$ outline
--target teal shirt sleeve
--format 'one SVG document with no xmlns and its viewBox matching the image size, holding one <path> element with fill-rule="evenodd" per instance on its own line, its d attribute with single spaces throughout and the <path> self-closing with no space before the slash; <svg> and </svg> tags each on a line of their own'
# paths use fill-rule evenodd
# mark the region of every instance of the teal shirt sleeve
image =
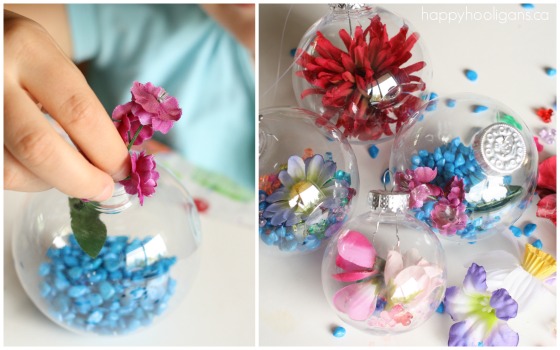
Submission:
<svg viewBox="0 0 560 350">
<path fill-rule="evenodd" d="M 162 135 L 159 140 L 173 147 L 195 165 L 228 177 L 249 189 L 254 190 L 255 148 L 255 101 L 254 72 L 252 60 L 247 51 L 226 31 L 203 12 L 198 5 L 155 5 L 149 4 L 115 5 L 67 4 L 73 45 L 74 60 L 78 62 L 88 61 L 90 67 L 87 73 L 88 81 L 110 114 L 115 106 L 130 100 L 130 91 L 133 81 L 150 82 L 163 87 L 178 100 L 184 116 L 167 135 Z"/>
</svg>

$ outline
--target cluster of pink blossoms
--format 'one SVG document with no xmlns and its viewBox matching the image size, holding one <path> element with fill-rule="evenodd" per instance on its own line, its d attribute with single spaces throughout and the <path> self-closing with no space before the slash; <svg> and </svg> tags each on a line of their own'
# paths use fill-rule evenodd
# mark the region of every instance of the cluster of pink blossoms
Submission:
<svg viewBox="0 0 560 350">
<path fill-rule="evenodd" d="M 131 90 L 132 100 L 125 104 L 116 106 L 112 114 L 112 119 L 118 131 L 129 150 L 134 145 L 139 145 L 152 137 L 155 131 L 166 133 L 170 130 L 174 123 L 180 119 L 182 111 L 179 107 L 177 99 L 167 94 L 165 90 L 150 83 L 144 84 L 135 81 Z M 144 196 L 150 196 L 154 194 L 159 174 L 155 169 L 156 165 L 154 157 L 143 152 L 131 152 L 131 172 L 130 176 L 119 182 L 124 186 L 127 193 L 133 195 L 137 194 L 141 205 L 143 205 Z"/>
<path fill-rule="evenodd" d="M 408 169 L 404 172 L 399 172 L 395 175 L 395 179 L 397 190 L 409 191 L 410 195 L 409 208 L 419 208 L 423 207 L 426 201 L 436 201 L 430 215 L 432 226 L 438 229 L 441 234 L 448 235 L 452 235 L 461 230 L 465 229 L 468 219 L 466 212 L 466 207 L 463 202 L 465 198 L 465 193 L 463 180 L 455 176 L 451 179 L 444 189 L 436 185 L 430 183 L 437 175 L 437 169 L 432 169 L 428 167 L 418 167 L 413 171 Z"/>
</svg>

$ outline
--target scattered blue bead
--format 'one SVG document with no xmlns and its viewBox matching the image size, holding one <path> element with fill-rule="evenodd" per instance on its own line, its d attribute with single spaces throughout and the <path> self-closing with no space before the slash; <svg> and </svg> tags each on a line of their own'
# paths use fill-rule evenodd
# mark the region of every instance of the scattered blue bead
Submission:
<svg viewBox="0 0 560 350">
<path fill-rule="evenodd" d="M 391 180 L 390 176 L 390 172 L 388 168 L 384 171 L 384 172 L 381 179 L 381 182 L 385 185 L 389 184 Z"/>
<path fill-rule="evenodd" d="M 543 245 L 542 241 L 540 239 L 536 239 L 538 240 L 535 240 L 532 244 L 535 248 L 540 249 L 542 249 Z"/>
<path fill-rule="evenodd" d="M 377 146 L 376 145 L 372 145 L 368 147 L 368 152 L 371 158 L 375 159 L 377 156 L 379 152 L 379 150 Z"/>
<path fill-rule="evenodd" d="M 534 8 L 534 4 L 528 3 L 525 3 L 521 4 L 521 7 L 525 9 L 532 9 Z"/>
<path fill-rule="evenodd" d="M 554 68 L 546 68 L 546 70 L 545 70 L 547 75 L 552 77 L 556 75 L 557 73 L 556 69 Z"/>
<path fill-rule="evenodd" d="M 344 327 L 338 326 L 334 328 L 332 332 L 333 336 L 334 336 L 338 338 L 344 337 L 346 333 L 346 329 Z"/>
<path fill-rule="evenodd" d="M 434 92 L 432 92 L 431 94 L 430 92 L 429 99 L 429 100 L 433 100 L 437 98 L 438 96 L 438 94 Z"/>
<path fill-rule="evenodd" d="M 508 228 L 511 230 L 515 237 L 521 237 L 522 233 L 522 231 L 521 229 L 513 225 Z"/>
<path fill-rule="evenodd" d="M 454 108 L 456 105 L 456 100 L 452 99 L 447 99 L 446 101 L 446 105 L 450 108 Z"/>
<path fill-rule="evenodd" d="M 291 57 L 295 57 L 295 56 L 297 49 L 298 48 L 292 48 L 290 51 L 290 55 Z"/>
<path fill-rule="evenodd" d="M 510 185 L 512 181 L 512 176 L 510 175 L 506 175 L 505 177 L 504 175 L 503 181 L 505 185 Z"/>
<path fill-rule="evenodd" d="M 39 267 L 39 275 L 45 277 L 43 276 L 47 276 L 50 272 L 51 268 L 51 265 L 50 264 L 45 262 L 46 263 L 41 263 Z"/>
<path fill-rule="evenodd" d="M 468 69 L 468 70 L 465 71 L 465 76 L 466 76 L 468 80 L 472 81 L 476 81 L 478 77 L 478 74 L 473 70 Z"/>
<path fill-rule="evenodd" d="M 437 101 L 435 101 L 428 103 L 428 106 L 426 107 L 426 111 L 433 111 L 437 109 Z M 423 116 L 421 116 L 422 119 L 419 118 L 419 120 L 420 122 L 423 118 Z"/>
<path fill-rule="evenodd" d="M 68 289 L 68 295 L 73 298 L 77 298 L 82 296 L 88 293 L 89 291 L 88 287 L 87 286 L 79 285 L 75 285 L 77 286 L 73 286 Z"/>
<path fill-rule="evenodd" d="M 413 155 L 415 156 L 412 156 L 411 160 L 412 164 L 417 165 L 421 164 L 421 158 L 417 155 Z"/>
<path fill-rule="evenodd" d="M 89 323 L 95 324 L 98 323 L 102 320 L 103 316 L 103 314 L 101 310 L 94 310 L 89 316 L 87 320 L 88 324 Z"/>
<path fill-rule="evenodd" d="M 473 112 L 476 113 L 480 113 L 485 111 L 489 109 L 488 108 L 487 106 L 480 105 L 476 105 L 475 107 L 474 105 Z"/>
<path fill-rule="evenodd" d="M 436 312 L 441 314 L 445 312 L 445 307 L 443 302 L 442 301 L 436 310 Z"/>
<path fill-rule="evenodd" d="M 528 237 L 531 236 L 536 229 L 537 227 L 537 225 L 533 223 L 529 223 L 525 225 L 523 229 L 523 234 Z"/>
</svg>

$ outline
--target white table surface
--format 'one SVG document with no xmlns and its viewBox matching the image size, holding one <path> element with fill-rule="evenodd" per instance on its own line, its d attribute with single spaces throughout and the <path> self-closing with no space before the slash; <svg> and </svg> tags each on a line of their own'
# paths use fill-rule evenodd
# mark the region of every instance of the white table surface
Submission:
<svg viewBox="0 0 560 350">
<path fill-rule="evenodd" d="M 4 345 L 51 346 L 175 346 L 210 345 L 214 346 L 241 345 L 249 346 L 255 344 L 255 250 L 254 227 L 236 224 L 201 214 L 202 248 L 199 269 L 191 288 L 177 308 L 146 329 L 130 335 L 114 337 L 89 336 L 79 335 L 59 327 L 40 312 L 26 295 L 17 277 L 13 262 L 11 248 L 13 216 L 20 208 L 25 194 L 4 190 Z"/>
<path fill-rule="evenodd" d="M 555 99 L 557 79 L 544 74 L 544 67 L 556 67 L 556 7 L 552 5 L 537 5 L 535 11 L 549 11 L 549 21 L 499 23 L 495 21 L 456 23 L 439 23 L 422 19 L 422 10 L 427 11 L 465 11 L 465 5 L 399 5 L 382 6 L 407 18 L 421 35 L 428 50 L 434 72 L 432 87 L 440 96 L 460 92 L 474 92 L 490 96 L 508 105 L 521 116 L 535 135 L 543 126 L 556 127 L 556 116 L 551 124 L 545 125 L 532 110 L 542 106 L 551 107 Z M 392 336 L 371 336 L 343 323 L 330 308 L 322 290 L 320 272 L 323 250 L 307 255 L 290 258 L 261 254 L 259 264 L 260 306 L 259 341 L 261 345 L 302 345 L 375 346 L 392 345 L 415 346 L 447 346 L 449 328 L 453 323 L 448 315 L 436 314 L 420 327 L 410 332 Z M 329 10 L 326 5 L 264 5 L 259 6 L 260 16 L 259 108 L 297 105 L 292 88 L 290 71 L 279 82 L 276 90 L 270 88 L 277 79 L 278 63 L 281 76 L 291 64 L 290 50 L 296 46 L 307 28 Z M 479 252 L 501 249 L 514 252 L 527 242 L 540 238 L 544 244 L 543 250 L 556 256 L 557 246 L 555 227 L 550 221 L 535 217 L 537 197 L 517 223 L 519 227 L 531 221 L 539 225 L 532 237 L 515 238 L 509 231 L 471 246 L 443 241 L 448 265 L 448 285 L 460 285 L 467 270 L 465 266 L 471 256 Z M 510 326 L 520 334 L 520 346 L 555 345 L 556 294 L 546 291 L 534 296 L 535 300 L 528 309 L 509 322 Z M 379 155 L 375 160 L 369 157 L 366 146 L 354 147 L 360 173 L 360 195 L 355 199 L 356 207 L 353 215 L 365 212 L 367 193 L 370 189 L 383 188 L 380 180 L 382 173 L 388 167 L 391 141 L 379 145 Z M 468 5 L 468 11 L 524 11 L 519 4 L 505 5 Z M 463 71 L 469 67 L 479 73 L 479 80 L 473 83 L 464 78 Z M 331 327 L 342 324 L 348 331 L 343 339 L 332 336 Z M 554 145 L 545 145 L 545 150 L 539 154 L 540 161 L 557 152 Z M 291 6 L 291 12 L 288 18 L 282 46 L 282 29 Z"/>
</svg>

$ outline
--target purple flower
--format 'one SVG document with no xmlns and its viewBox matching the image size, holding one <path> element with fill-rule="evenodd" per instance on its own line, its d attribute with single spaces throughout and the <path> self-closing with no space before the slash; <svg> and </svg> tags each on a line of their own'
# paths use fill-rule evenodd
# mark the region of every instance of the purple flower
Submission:
<svg viewBox="0 0 560 350">
<path fill-rule="evenodd" d="M 283 186 L 267 197 L 266 200 L 270 204 L 263 213 L 263 217 L 271 219 L 270 224 L 276 226 L 285 223 L 286 226 L 291 226 L 308 219 L 318 205 L 322 208 L 334 208 L 336 202 L 333 196 L 335 185 L 332 179 L 336 169 L 336 164 L 332 161 L 325 161 L 321 155 L 317 154 L 312 157 L 308 158 L 304 161 L 300 156 L 291 156 L 288 160 L 287 170 L 283 170 L 278 174 L 278 178 Z"/>
<path fill-rule="evenodd" d="M 170 130 L 174 122 L 180 119 L 182 111 L 179 107 L 177 99 L 169 95 L 163 88 L 155 86 L 149 82 L 145 85 L 135 81 L 131 91 L 133 104 L 132 109 L 132 113 L 137 116 L 142 125 L 151 125 L 154 131 L 159 131 L 165 134 Z"/>
<path fill-rule="evenodd" d="M 456 323 L 451 326 L 449 334 L 448 346 L 518 346 L 519 335 L 507 325 L 507 320 L 516 316 L 518 307 L 517 303 L 503 287 L 490 293 L 487 289 L 486 278 L 486 272 L 483 267 L 473 263 L 469 269 L 461 287 L 448 287 L 444 301 L 446 311 Z"/>
<path fill-rule="evenodd" d="M 122 105 L 118 105 L 114 110 L 112 114 L 112 120 L 125 144 L 129 144 L 137 131 L 142 125 L 140 122 L 138 117 L 132 113 L 132 107 L 134 106 L 134 102 L 129 102 Z M 136 139 L 133 145 L 140 145 L 146 140 L 151 138 L 154 132 L 150 124 L 145 126 L 143 126 Z"/>
<path fill-rule="evenodd" d="M 465 212 L 466 206 L 462 203 L 453 203 L 443 197 L 435 205 L 431 213 L 431 219 L 433 227 L 437 228 L 439 232 L 444 235 L 452 235 L 466 227 L 468 219 L 468 217 Z"/>
<path fill-rule="evenodd" d="M 126 179 L 119 182 L 124 186 L 127 193 L 133 195 L 138 194 L 140 205 L 143 205 L 144 196 L 149 197 L 155 193 L 155 187 L 157 187 L 157 181 L 159 178 L 159 173 L 155 170 L 156 164 L 153 158 L 153 155 L 147 155 L 143 152 L 139 153 L 132 152 L 131 155 L 131 175 Z"/>
</svg>

